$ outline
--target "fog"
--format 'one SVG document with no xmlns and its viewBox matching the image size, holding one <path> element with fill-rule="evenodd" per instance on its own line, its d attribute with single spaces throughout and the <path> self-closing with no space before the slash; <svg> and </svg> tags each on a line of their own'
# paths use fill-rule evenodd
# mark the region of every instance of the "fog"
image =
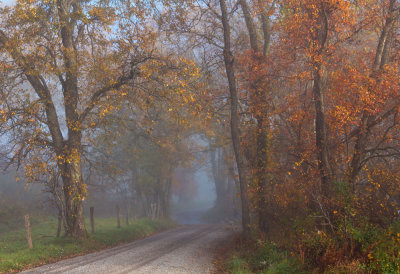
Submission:
<svg viewBox="0 0 400 274">
<path fill-rule="evenodd" d="M 204 166 L 206 167 L 201 168 L 195 172 L 195 181 L 197 186 L 197 190 L 196 195 L 193 200 L 186 203 L 179 203 L 176 198 L 173 201 L 172 214 L 172 218 L 181 224 L 198 224 L 207 222 L 204 217 L 204 214 L 212 208 L 215 204 L 216 200 L 215 185 L 210 179 L 209 172 L 206 171 L 208 166 Z"/>
<path fill-rule="evenodd" d="M 16 180 L 15 172 L 10 171 L 1 175 L 0 176 L 0 233 L 10 230 L 19 229 L 23 226 L 23 216 L 26 214 L 34 214 L 38 212 L 44 215 L 53 212 L 51 205 L 47 203 L 46 197 L 47 195 L 42 192 L 42 186 L 33 184 L 34 185 L 28 185 L 22 180 Z"/>
<path fill-rule="evenodd" d="M 23 179 L 18 179 L 21 175 L 16 176 L 17 171 L 11 170 L 0 176 L 0 203 L 1 207 L 0 214 L 0 226 L 4 230 L 14 229 L 22 225 L 23 215 L 28 214 L 40 216 L 53 216 L 55 219 L 58 215 L 57 206 L 52 195 L 46 192 L 44 186 L 38 183 L 26 184 Z M 212 174 L 212 167 L 210 161 L 207 160 L 191 169 L 188 176 L 193 176 L 195 188 L 189 199 L 183 201 L 178 197 L 183 193 L 177 193 L 177 188 L 173 188 L 171 200 L 171 209 L 170 216 L 163 217 L 169 217 L 181 224 L 194 224 L 219 222 L 224 221 L 225 216 L 212 216 L 211 219 L 206 216 L 217 204 L 216 186 Z M 108 217 L 115 218 L 116 210 L 116 205 L 121 208 L 122 217 L 128 215 L 132 219 L 144 217 L 149 217 L 149 213 L 144 209 L 144 205 L 138 205 L 131 193 L 121 192 L 118 188 L 123 187 L 123 184 L 112 186 L 108 180 L 106 184 L 96 181 L 97 177 L 91 177 L 87 183 L 89 192 L 83 204 L 85 216 L 89 218 L 89 207 L 95 207 L 95 217 Z M 203 158 L 208 158 L 208 153 L 204 153 Z"/>
</svg>

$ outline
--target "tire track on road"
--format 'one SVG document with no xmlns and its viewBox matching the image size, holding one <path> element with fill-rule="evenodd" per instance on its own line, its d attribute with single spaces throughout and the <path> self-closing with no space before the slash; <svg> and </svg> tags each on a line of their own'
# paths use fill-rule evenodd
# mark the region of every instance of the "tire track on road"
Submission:
<svg viewBox="0 0 400 274">
<path fill-rule="evenodd" d="M 141 273 L 209 273 L 213 267 L 212 262 L 216 243 L 227 239 L 233 232 L 227 230 L 225 225 L 189 225 L 163 232 L 147 238 L 120 246 L 86 255 L 73 258 L 63 261 L 29 270 L 22 273 L 107 273 L 112 274 Z"/>
<path fill-rule="evenodd" d="M 119 274 L 126 274 L 138 269 L 148 264 L 177 249 L 186 245 L 191 242 L 201 238 L 208 234 L 209 233 L 215 231 L 219 227 L 213 226 L 208 228 L 207 228 L 199 232 L 195 232 L 179 241 L 180 242 L 174 242 L 172 246 L 168 246 L 165 248 L 159 249 L 157 253 L 149 258 L 133 266 L 116 273 Z M 197 234 L 194 237 L 193 234 Z"/>
<path fill-rule="evenodd" d="M 43 266 L 35 269 L 22 272 L 27 274 L 42 273 L 41 271 L 44 270 L 48 273 L 56 273 L 65 272 L 82 266 L 87 265 L 124 252 L 136 247 L 140 245 L 145 245 L 161 239 L 165 237 L 172 238 L 175 238 L 167 235 L 170 235 L 168 234 L 183 233 L 188 230 L 190 231 L 191 227 L 189 226 L 185 226 L 180 228 L 166 231 L 149 237 L 116 247 L 109 249 L 86 255 L 76 257 L 68 260 L 80 260 L 64 266 L 62 266 L 52 269 L 53 264 Z M 54 264 L 54 266 L 57 264 L 68 263 L 67 261 L 63 261 Z M 174 236 L 179 238 L 179 234 Z"/>
</svg>

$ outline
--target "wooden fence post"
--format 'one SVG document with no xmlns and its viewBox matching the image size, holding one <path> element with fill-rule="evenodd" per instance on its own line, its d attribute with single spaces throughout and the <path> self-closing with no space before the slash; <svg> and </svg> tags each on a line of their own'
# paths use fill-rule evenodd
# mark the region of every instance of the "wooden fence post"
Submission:
<svg viewBox="0 0 400 274">
<path fill-rule="evenodd" d="M 29 249 L 32 249 L 33 247 L 31 234 L 30 221 L 29 214 L 26 214 L 24 217 L 25 221 L 26 235 Z"/>
<path fill-rule="evenodd" d="M 117 210 L 117 227 L 120 228 L 121 227 L 120 220 L 120 208 L 117 204 L 116 208 Z"/>
<path fill-rule="evenodd" d="M 90 207 L 90 216 L 91 228 L 91 232 L 94 233 L 95 233 L 95 229 L 94 218 L 94 207 Z"/>
</svg>

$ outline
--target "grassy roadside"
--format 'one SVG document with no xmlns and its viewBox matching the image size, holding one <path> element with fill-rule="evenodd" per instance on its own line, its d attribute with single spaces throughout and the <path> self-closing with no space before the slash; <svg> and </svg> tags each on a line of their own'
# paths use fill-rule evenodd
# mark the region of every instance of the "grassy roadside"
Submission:
<svg viewBox="0 0 400 274">
<path fill-rule="evenodd" d="M 0 234 L 0 273 L 7 272 L 13 272 L 43 264 L 57 261 L 66 258 L 102 249 L 148 236 L 157 232 L 173 227 L 174 223 L 169 220 L 154 220 L 142 219 L 132 223 L 128 226 L 123 226 L 118 230 L 115 219 L 109 219 L 96 219 L 96 234 L 90 234 L 89 239 L 80 241 L 67 238 L 56 238 L 54 235 L 56 230 L 57 222 L 55 219 L 50 219 L 44 220 L 37 224 L 32 226 L 32 236 L 34 248 L 30 251 L 27 247 L 24 229 L 4 233 Z M 86 227 L 90 227 L 88 223 Z"/>
<path fill-rule="evenodd" d="M 303 270 L 303 266 L 301 262 L 284 251 L 276 247 L 276 245 L 270 242 L 254 241 L 245 241 L 238 235 L 230 244 L 226 246 L 224 250 L 220 250 L 218 260 L 216 265 L 219 273 L 249 274 L 254 273 L 281 274 L 294 273 L 308 273 Z"/>
</svg>

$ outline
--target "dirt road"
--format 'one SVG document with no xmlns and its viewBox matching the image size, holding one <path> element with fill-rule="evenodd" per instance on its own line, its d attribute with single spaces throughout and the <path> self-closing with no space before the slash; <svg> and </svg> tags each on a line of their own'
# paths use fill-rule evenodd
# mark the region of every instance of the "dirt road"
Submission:
<svg viewBox="0 0 400 274">
<path fill-rule="evenodd" d="M 139 241 L 98 252 L 66 260 L 56 263 L 29 270 L 23 273 L 122 273 L 213 273 L 213 260 L 216 248 L 224 242 L 228 237 L 234 233 L 232 229 L 225 225 L 187 225 L 171 230 L 167 231 Z"/>
</svg>

